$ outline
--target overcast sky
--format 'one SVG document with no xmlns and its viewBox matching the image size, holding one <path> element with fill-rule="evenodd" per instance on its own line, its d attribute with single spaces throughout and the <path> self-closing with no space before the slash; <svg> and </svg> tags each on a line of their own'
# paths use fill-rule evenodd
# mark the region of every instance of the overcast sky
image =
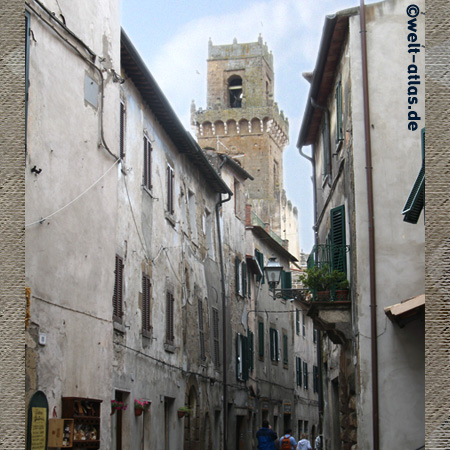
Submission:
<svg viewBox="0 0 450 450">
<path fill-rule="evenodd" d="M 185 127 L 190 130 L 190 106 L 193 99 L 197 108 L 206 106 L 206 63 L 209 37 L 215 45 L 231 44 L 235 37 L 239 43 L 256 42 L 260 33 L 274 57 L 275 85 L 275 100 L 288 118 L 290 125 L 290 143 L 284 152 L 284 186 L 288 197 L 299 211 L 300 248 L 309 253 L 313 244 L 313 224 L 311 164 L 299 154 L 296 145 L 309 86 L 302 76 L 302 72 L 313 71 L 321 37 L 325 16 L 350 7 L 359 6 L 359 0 L 263 0 L 256 1 L 234 0 L 199 0 L 192 2 L 185 0 L 122 0 L 122 25 Z M 366 0 L 366 4 L 375 2 Z"/>
</svg>

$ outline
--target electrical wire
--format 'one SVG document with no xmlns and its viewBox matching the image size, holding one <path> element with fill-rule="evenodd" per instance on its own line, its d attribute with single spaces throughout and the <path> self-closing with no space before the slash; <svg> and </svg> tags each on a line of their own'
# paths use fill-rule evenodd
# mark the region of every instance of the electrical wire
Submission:
<svg viewBox="0 0 450 450">
<path fill-rule="evenodd" d="M 25 227 L 28 227 L 37 224 L 41 224 L 46 220 L 60 212 L 72 204 L 80 198 L 92 188 L 102 179 L 106 176 L 109 172 L 120 160 L 116 160 L 112 166 L 98 179 L 90 186 L 84 191 L 64 206 L 59 209 L 51 214 L 34 222 L 25 225 Z"/>
</svg>

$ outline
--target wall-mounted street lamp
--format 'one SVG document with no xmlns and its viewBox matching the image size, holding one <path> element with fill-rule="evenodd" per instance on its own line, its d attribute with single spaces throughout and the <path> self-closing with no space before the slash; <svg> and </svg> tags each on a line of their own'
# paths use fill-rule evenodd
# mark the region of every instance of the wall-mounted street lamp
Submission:
<svg viewBox="0 0 450 450">
<path fill-rule="evenodd" d="M 305 300 L 305 289 L 276 289 L 280 281 L 283 268 L 280 264 L 275 257 L 270 257 L 268 263 L 264 268 L 270 291 L 271 289 L 274 300 L 277 298 L 289 298 L 292 300 Z"/>
</svg>

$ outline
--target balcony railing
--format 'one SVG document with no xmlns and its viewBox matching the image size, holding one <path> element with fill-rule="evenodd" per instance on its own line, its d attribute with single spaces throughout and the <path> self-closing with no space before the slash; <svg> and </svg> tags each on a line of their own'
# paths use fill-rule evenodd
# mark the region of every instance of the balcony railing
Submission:
<svg viewBox="0 0 450 450">
<path fill-rule="evenodd" d="M 327 268 L 330 274 L 331 273 L 336 270 L 344 273 L 347 277 L 347 255 L 350 251 L 350 246 L 344 245 L 319 244 L 314 246 L 307 260 L 307 268 L 311 269 L 315 267 L 320 268 Z M 349 289 L 339 289 L 339 285 L 331 283 L 329 289 L 325 291 L 320 291 L 317 289 L 310 289 L 313 301 L 346 301 L 350 300 Z"/>
</svg>

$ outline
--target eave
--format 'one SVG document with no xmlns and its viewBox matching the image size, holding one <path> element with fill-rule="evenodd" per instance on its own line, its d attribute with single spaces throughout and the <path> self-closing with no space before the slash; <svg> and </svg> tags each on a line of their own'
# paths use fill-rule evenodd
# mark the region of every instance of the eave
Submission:
<svg viewBox="0 0 450 450">
<path fill-rule="evenodd" d="M 137 51 L 123 29 L 121 31 L 121 65 L 126 74 L 136 87 L 144 100 L 152 111 L 160 124 L 179 152 L 186 155 L 189 160 L 196 166 L 204 177 L 207 184 L 214 190 L 219 193 L 226 193 L 232 195 L 232 191 L 228 187 L 208 161 L 205 155 L 195 140 L 186 130 L 182 124 L 154 78 L 148 69 Z"/>
</svg>

